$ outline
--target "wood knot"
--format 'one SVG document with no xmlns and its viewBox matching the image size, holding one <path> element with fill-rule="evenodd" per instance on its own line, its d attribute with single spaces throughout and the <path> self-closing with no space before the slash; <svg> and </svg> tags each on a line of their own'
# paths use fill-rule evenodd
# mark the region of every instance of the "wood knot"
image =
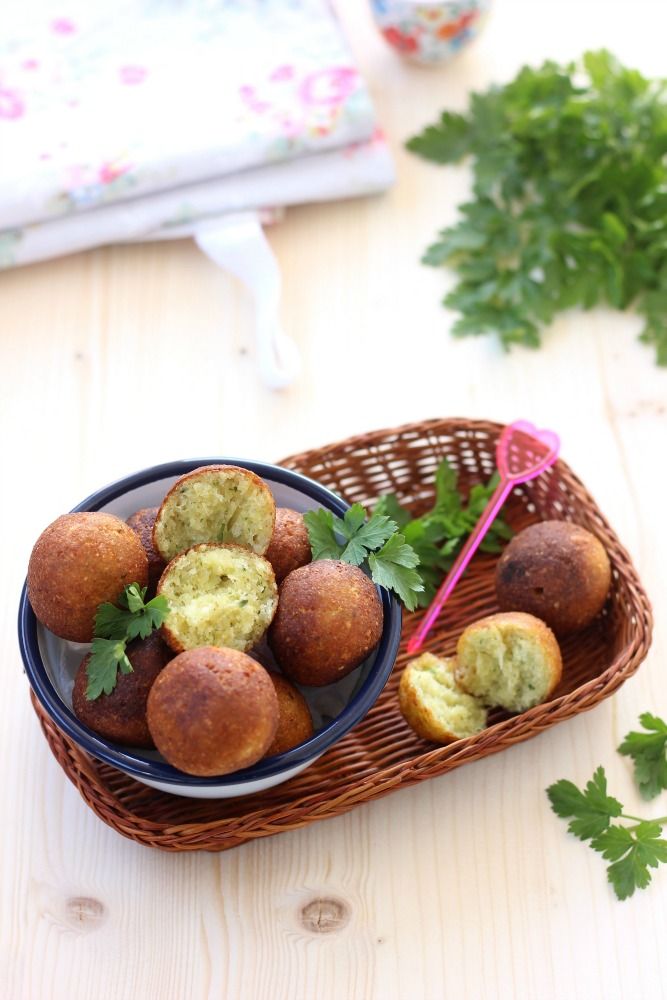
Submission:
<svg viewBox="0 0 667 1000">
<path fill-rule="evenodd" d="M 88 897 L 71 897 L 66 900 L 65 907 L 68 922 L 78 930 L 86 932 L 95 930 L 105 921 L 107 913 L 106 908 L 102 902 L 96 899 Z"/>
<path fill-rule="evenodd" d="M 325 934 L 339 931 L 348 924 L 351 914 L 350 906 L 342 900 L 331 897 L 317 897 L 303 906 L 300 912 L 301 921 L 306 930 L 315 934 Z"/>
</svg>

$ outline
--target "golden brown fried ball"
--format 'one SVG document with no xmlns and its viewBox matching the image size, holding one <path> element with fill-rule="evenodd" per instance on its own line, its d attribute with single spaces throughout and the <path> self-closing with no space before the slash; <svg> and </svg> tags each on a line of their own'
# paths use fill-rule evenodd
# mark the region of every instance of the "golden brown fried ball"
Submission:
<svg viewBox="0 0 667 1000">
<path fill-rule="evenodd" d="M 153 595 L 166 564 L 154 547 L 152 537 L 153 528 L 158 510 L 157 506 L 138 510 L 127 519 L 127 523 L 137 535 L 143 546 L 148 559 L 149 591 L 149 596 Z"/>
<path fill-rule="evenodd" d="M 359 568 L 335 560 L 320 560 L 295 570 L 286 577 L 280 590 L 278 608 L 269 632 L 269 643 L 280 668 L 291 679 L 303 685 L 321 686 L 338 681 L 361 663 L 379 642 L 383 626 L 383 610 L 375 585 Z"/>
<path fill-rule="evenodd" d="M 274 687 L 278 701 L 279 716 L 278 725 L 274 739 L 265 756 L 277 755 L 295 747 L 309 739 L 314 735 L 314 729 L 312 719 L 307 701 L 296 687 L 279 674 L 271 673 L 269 675 Z"/>
<path fill-rule="evenodd" d="M 35 615 L 44 626 L 61 638 L 78 642 L 90 642 L 93 636 L 94 619 L 99 605 L 104 602 L 116 602 L 126 585 L 137 582 L 142 588 L 148 583 L 148 560 L 140 541 L 130 527 L 118 517 L 103 512 L 81 512 L 62 515 L 43 531 L 33 548 L 28 567 L 28 595 Z"/>
<path fill-rule="evenodd" d="M 520 532 L 508 545 L 498 562 L 496 572 L 496 593 L 500 609 L 525 611 L 542 619 L 557 633 L 562 635 L 578 631 L 588 625 L 602 609 L 611 585 L 611 568 L 608 556 L 600 541 L 586 529 L 569 522 L 552 520 L 533 525 Z"/>
<path fill-rule="evenodd" d="M 206 645 L 177 655 L 161 673 L 151 689 L 148 700 L 147 722 L 156 747 L 169 763 L 186 773 L 199 776 L 223 775 L 249 766 L 264 756 L 274 737 L 278 723 L 278 700 L 268 673 L 259 663 L 237 650 Z"/>
<path fill-rule="evenodd" d="M 76 674 L 72 697 L 73 710 L 80 721 L 105 738 L 123 745 L 146 748 L 154 747 L 146 719 L 146 709 L 149 692 L 154 682 L 173 654 L 156 632 L 147 638 L 136 640 L 127 646 L 126 653 L 134 671 L 127 674 L 118 671 L 116 686 L 110 694 L 102 694 L 94 700 L 87 700 L 86 693 L 88 680 L 87 669 L 91 654 L 84 658 Z"/>
<path fill-rule="evenodd" d="M 277 582 L 281 581 L 293 570 L 310 563 L 312 556 L 308 533 L 302 514 L 288 508 L 277 508 L 274 531 L 268 548 L 264 556 L 272 564 Z"/>
</svg>

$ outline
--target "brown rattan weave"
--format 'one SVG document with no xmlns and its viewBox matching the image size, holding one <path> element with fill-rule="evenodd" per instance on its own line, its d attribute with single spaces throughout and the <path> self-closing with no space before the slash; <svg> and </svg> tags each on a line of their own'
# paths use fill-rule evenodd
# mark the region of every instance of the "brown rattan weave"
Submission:
<svg viewBox="0 0 667 1000">
<path fill-rule="evenodd" d="M 551 700 L 520 715 L 491 714 L 489 728 L 476 736 L 439 748 L 420 740 L 409 728 L 398 711 L 396 689 L 405 658 L 405 642 L 418 620 L 418 614 L 405 616 L 403 639 L 396 666 L 382 695 L 361 724 L 301 775 L 268 791 L 230 800 L 197 800 L 160 793 L 87 756 L 54 726 L 33 697 L 33 703 L 52 753 L 93 811 L 119 833 L 143 844 L 169 851 L 203 850 L 218 851 L 343 813 L 362 803 L 507 748 L 593 706 L 614 692 L 638 667 L 649 650 L 652 627 L 651 607 L 628 555 L 580 481 L 562 460 L 538 479 L 514 491 L 505 511 L 515 530 L 542 518 L 572 519 L 597 534 L 608 551 L 613 567 L 613 589 L 602 616 L 587 630 L 562 642 L 565 676 Z M 430 505 L 435 468 L 444 455 L 459 471 L 462 488 L 487 479 L 493 471 L 495 442 L 501 427 L 493 422 L 456 419 L 436 419 L 389 430 L 380 430 L 288 458 L 280 464 L 302 472 L 354 502 L 371 503 L 381 494 L 392 490 L 417 513 Z M 424 648 L 450 654 L 464 625 L 495 610 L 493 557 L 477 555 L 458 586 Z"/>
</svg>

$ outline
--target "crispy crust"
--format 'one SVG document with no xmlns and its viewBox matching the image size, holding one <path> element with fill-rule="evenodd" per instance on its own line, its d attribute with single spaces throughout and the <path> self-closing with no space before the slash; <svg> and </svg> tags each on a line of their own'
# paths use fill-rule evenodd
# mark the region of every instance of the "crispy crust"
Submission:
<svg viewBox="0 0 667 1000">
<path fill-rule="evenodd" d="M 278 590 L 271 565 L 265 557 L 259 556 L 242 546 L 229 543 L 200 543 L 180 553 L 168 563 L 158 583 L 157 590 L 158 595 L 163 593 L 166 582 L 170 573 L 179 561 L 183 559 L 191 552 L 216 548 L 237 550 L 246 556 L 250 555 L 255 558 L 263 560 L 268 565 L 275 588 L 275 597 L 272 617 L 275 616 L 278 605 Z M 169 626 L 169 615 L 161 627 L 160 632 L 164 640 L 175 653 L 185 652 L 186 648 L 178 636 Z M 245 645 L 245 651 L 251 649 L 261 638 L 265 634 L 268 625 L 249 638 Z"/>
<path fill-rule="evenodd" d="M 186 773 L 201 776 L 223 775 L 251 765 L 264 756 L 274 737 L 278 723 L 278 700 L 267 670 L 243 653 L 230 649 L 210 646 L 194 649 L 180 654 L 163 670 L 151 689 L 148 700 L 147 720 L 155 745 L 169 763 Z"/>
<path fill-rule="evenodd" d="M 284 580 L 280 592 L 278 609 L 269 631 L 269 643 L 279 665 L 288 678 L 304 685 L 322 686 L 339 680 L 359 665 L 379 642 L 383 626 L 383 611 L 376 589 L 368 577 L 357 567 L 333 560 L 320 560 L 295 570 Z"/>
<path fill-rule="evenodd" d="M 408 663 L 401 677 L 398 692 L 400 710 L 406 721 L 420 738 L 436 743 L 445 744 L 464 738 L 444 726 L 433 710 L 428 700 L 423 694 L 419 681 L 422 670 L 419 663 L 426 657 L 430 657 L 434 660 L 438 659 L 450 672 L 454 681 L 455 677 L 456 657 L 431 657 L 431 654 L 423 654 L 419 658 Z M 461 695 L 464 699 L 472 697 L 461 690 Z"/>
<path fill-rule="evenodd" d="M 304 742 L 314 734 L 314 729 L 311 714 L 306 700 L 299 690 L 282 676 L 272 672 L 269 675 L 274 687 L 278 702 L 279 713 L 278 726 L 272 743 L 267 751 L 265 756 L 272 756 L 286 751 Z"/>
<path fill-rule="evenodd" d="M 611 583 L 611 568 L 608 556 L 600 541 L 584 528 L 565 521 L 545 521 L 526 528 L 509 543 L 498 562 L 496 572 L 496 594 L 502 610 L 520 610 L 536 615 L 561 635 L 578 631 L 588 625 L 603 608 Z"/>
<path fill-rule="evenodd" d="M 560 682 L 562 674 L 562 658 L 559 645 L 553 632 L 545 622 L 530 614 L 517 611 L 499 613 L 481 619 L 468 626 L 460 636 L 457 645 L 457 663 L 455 673 L 456 680 L 460 687 L 471 694 L 475 693 L 470 688 L 469 669 L 467 644 L 470 638 L 490 627 L 505 629 L 520 629 L 524 635 L 530 636 L 535 644 L 540 647 L 545 656 L 549 673 L 549 679 L 546 692 L 541 701 L 546 701 Z"/>
<path fill-rule="evenodd" d="M 269 488 L 261 478 L 250 470 L 230 465 L 219 464 L 199 467 L 179 478 L 165 496 L 158 510 L 152 532 L 152 543 L 155 549 L 167 563 L 171 557 L 168 552 L 164 552 L 159 543 L 158 534 L 160 524 L 172 498 L 184 483 L 207 474 L 223 472 L 233 472 L 250 480 L 256 487 L 264 492 L 270 500 L 273 507 L 273 521 L 271 531 L 268 536 L 267 545 L 257 554 L 264 555 L 270 543 L 271 536 L 275 527 L 275 502 Z M 215 538 L 207 541 L 214 542 L 220 540 Z M 197 543 L 203 544 L 203 540 Z"/>
<path fill-rule="evenodd" d="M 273 535 L 265 555 L 274 568 L 276 579 L 279 583 L 292 571 L 311 562 L 312 556 L 308 532 L 302 514 L 288 508 L 277 508 Z"/>
<path fill-rule="evenodd" d="M 94 620 L 98 606 L 105 602 L 116 602 L 125 586 L 134 582 L 143 587 L 148 583 L 148 562 L 143 546 L 131 528 L 120 518 L 101 512 L 79 512 L 64 515 L 58 518 L 42 532 L 32 551 L 27 573 L 28 595 L 35 615 L 42 624 L 57 636 L 74 642 L 90 642 L 93 636 Z"/>
<path fill-rule="evenodd" d="M 154 594 L 158 583 L 166 564 L 154 547 L 152 537 L 153 528 L 158 511 L 157 507 L 139 509 L 127 519 L 126 523 L 136 533 L 144 548 L 148 559 L 149 595 Z"/>
<path fill-rule="evenodd" d="M 119 671 L 116 686 L 110 695 L 102 694 L 96 699 L 89 702 L 85 695 L 88 680 L 87 667 L 91 653 L 84 658 L 76 674 L 72 696 L 72 708 L 80 721 L 105 738 L 123 745 L 146 748 L 155 747 L 146 722 L 146 708 L 149 692 L 154 682 L 173 655 L 156 632 L 144 640 L 136 640 L 127 646 L 127 655 L 133 668 L 133 673 L 125 674 Z"/>
</svg>

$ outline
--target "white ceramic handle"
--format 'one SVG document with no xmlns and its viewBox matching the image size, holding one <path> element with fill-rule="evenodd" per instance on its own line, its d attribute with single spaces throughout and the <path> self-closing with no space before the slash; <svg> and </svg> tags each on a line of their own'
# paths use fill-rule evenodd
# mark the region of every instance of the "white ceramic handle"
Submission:
<svg viewBox="0 0 667 1000">
<path fill-rule="evenodd" d="M 277 262 L 269 245 L 257 214 L 232 216 L 198 227 L 194 234 L 195 242 L 208 257 L 221 267 L 231 272 L 241 280 L 255 299 L 257 352 L 260 377 L 269 388 L 280 389 L 290 386 L 300 369 L 300 357 L 296 345 L 282 330 L 279 318 L 281 278 Z"/>
</svg>

